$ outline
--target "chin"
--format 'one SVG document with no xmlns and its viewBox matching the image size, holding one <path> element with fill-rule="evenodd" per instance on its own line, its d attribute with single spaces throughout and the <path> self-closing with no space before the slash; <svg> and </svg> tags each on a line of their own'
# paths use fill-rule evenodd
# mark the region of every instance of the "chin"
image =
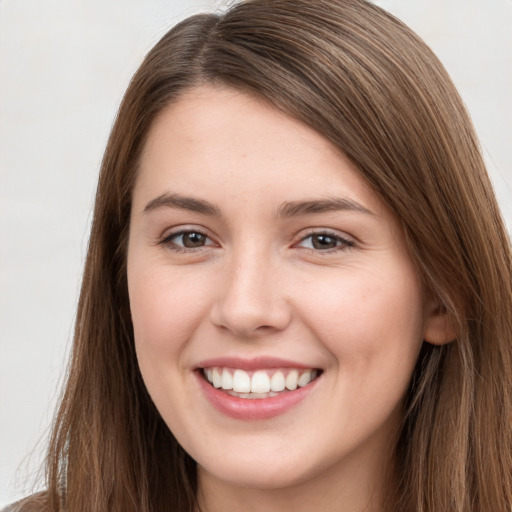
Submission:
<svg viewBox="0 0 512 512">
<path fill-rule="evenodd" d="M 277 461 L 275 455 L 272 461 L 263 462 L 255 460 L 249 463 L 243 463 L 239 460 L 235 460 L 231 461 L 227 460 L 222 463 L 218 463 L 207 467 L 198 465 L 198 470 L 200 477 L 208 475 L 209 478 L 222 481 L 236 487 L 264 490 L 275 490 L 289 488 L 303 483 L 313 477 L 312 472 L 299 467 L 296 462 Z"/>
</svg>

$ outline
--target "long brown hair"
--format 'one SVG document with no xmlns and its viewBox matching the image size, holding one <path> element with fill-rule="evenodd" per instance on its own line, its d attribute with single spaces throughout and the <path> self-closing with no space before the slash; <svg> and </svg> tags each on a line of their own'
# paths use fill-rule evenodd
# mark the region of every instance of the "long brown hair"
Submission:
<svg viewBox="0 0 512 512">
<path fill-rule="evenodd" d="M 48 510 L 128 512 L 193 511 L 196 507 L 196 465 L 180 447 L 154 407 L 141 379 L 135 354 L 126 283 L 126 245 L 132 193 L 140 153 L 155 116 L 187 90 L 203 83 L 220 83 L 255 94 L 324 135 L 353 162 L 370 185 L 401 221 L 409 248 L 426 290 L 452 317 L 459 333 L 455 342 L 439 347 L 425 342 L 404 405 L 404 424 L 396 449 L 396 477 L 389 494 L 389 510 L 432 512 L 506 512 L 512 502 L 512 289 L 510 244 L 499 213 L 470 119 L 444 68 L 424 43 L 404 25 L 383 10 L 363 0 L 247 0 L 220 15 L 200 15 L 189 18 L 167 33 L 147 56 L 127 90 L 109 140 L 100 175 L 68 379 L 53 430 L 47 463 L 48 489 L 45 500 Z"/>
</svg>

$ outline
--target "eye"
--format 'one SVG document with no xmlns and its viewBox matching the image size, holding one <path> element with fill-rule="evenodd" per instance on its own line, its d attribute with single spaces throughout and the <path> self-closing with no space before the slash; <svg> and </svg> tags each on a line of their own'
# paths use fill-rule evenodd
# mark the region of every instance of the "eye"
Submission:
<svg viewBox="0 0 512 512">
<path fill-rule="evenodd" d="M 215 245 L 213 241 L 205 234 L 199 231 L 193 230 L 185 230 L 173 233 L 165 237 L 161 242 L 161 244 L 170 246 L 171 249 L 178 250 L 183 250 L 201 248 L 201 247 Z"/>
<path fill-rule="evenodd" d="M 297 246 L 318 251 L 330 251 L 343 250 L 354 246 L 354 242 L 346 239 L 338 235 L 326 232 L 322 232 L 318 233 L 313 233 L 301 239 Z"/>
</svg>

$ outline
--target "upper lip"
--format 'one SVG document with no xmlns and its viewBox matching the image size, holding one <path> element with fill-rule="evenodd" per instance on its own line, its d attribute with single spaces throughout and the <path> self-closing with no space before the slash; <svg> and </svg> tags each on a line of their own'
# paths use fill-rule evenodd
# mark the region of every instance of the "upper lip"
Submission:
<svg viewBox="0 0 512 512">
<path fill-rule="evenodd" d="M 289 368 L 306 369 L 317 368 L 314 366 L 306 365 L 298 362 L 274 357 L 260 356 L 262 357 L 250 358 L 250 359 L 235 357 L 221 357 L 204 360 L 197 364 L 197 368 L 200 369 L 212 367 L 218 367 L 233 368 L 245 370 L 252 370 L 278 368 Z"/>
</svg>

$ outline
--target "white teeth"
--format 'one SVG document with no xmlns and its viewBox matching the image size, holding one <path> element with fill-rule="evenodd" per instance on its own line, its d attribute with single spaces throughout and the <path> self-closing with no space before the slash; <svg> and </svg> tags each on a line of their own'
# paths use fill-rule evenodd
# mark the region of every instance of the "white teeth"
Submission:
<svg viewBox="0 0 512 512">
<path fill-rule="evenodd" d="M 308 371 L 305 371 L 299 376 L 298 381 L 298 385 L 299 387 L 303 387 L 307 385 L 312 379 L 312 371 L 310 370 L 306 370 Z"/>
<path fill-rule="evenodd" d="M 271 391 L 270 379 L 266 372 L 262 371 L 256 371 L 253 375 L 251 381 L 251 392 L 256 393 L 267 393 Z"/>
<path fill-rule="evenodd" d="M 279 394 L 274 392 L 264 393 L 236 393 L 232 391 L 227 393 L 238 398 L 251 399 L 257 399 L 268 398 L 273 397 L 278 395 Z"/>
<path fill-rule="evenodd" d="M 290 369 L 285 378 L 285 372 L 281 370 L 277 370 L 273 372 L 264 370 L 260 370 L 253 372 L 252 377 L 245 371 L 240 369 L 232 370 L 225 368 L 216 367 L 204 369 L 204 374 L 208 381 L 216 388 L 221 388 L 227 391 L 232 391 L 242 398 L 262 398 L 276 395 L 278 393 L 286 390 L 293 391 L 300 387 L 304 387 L 317 377 L 318 371 L 312 369 L 304 370 Z M 272 373 L 271 378 L 268 373 Z"/>
<path fill-rule="evenodd" d="M 243 370 L 238 369 L 234 371 L 233 380 L 233 391 L 240 393 L 247 393 L 251 391 L 251 379 L 249 375 Z"/>
<path fill-rule="evenodd" d="M 213 368 L 212 382 L 215 388 L 220 388 L 222 383 L 222 376 L 218 368 Z"/>
<path fill-rule="evenodd" d="M 285 380 L 285 385 L 288 390 L 292 391 L 296 389 L 297 389 L 298 383 L 298 371 L 296 370 L 291 370 L 288 374 Z"/>
<path fill-rule="evenodd" d="M 225 390 L 229 390 L 233 389 L 233 378 L 230 372 L 226 369 L 224 369 L 222 373 L 221 387 Z"/>
<path fill-rule="evenodd" d="M 270 380 L 270 385 L 271 391 L 275 392 L 279 392 L 284 390 L 285 388 L 285 379 L 283 373 L 280 371 L 276 371 L 278 372 L 275 372 Z"/>
</svg>

